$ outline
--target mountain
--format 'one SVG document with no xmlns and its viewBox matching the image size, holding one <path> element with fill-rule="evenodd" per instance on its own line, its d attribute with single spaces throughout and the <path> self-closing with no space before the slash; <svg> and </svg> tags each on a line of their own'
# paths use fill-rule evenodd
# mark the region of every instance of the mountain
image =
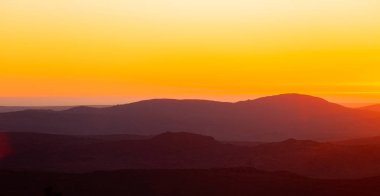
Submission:
<svg viewBox="0 0 380 196">
<path fill-rule="evenodd" d="M 369 111 L 380 112 L 380 104 L 375 104 L 377 105 L 373 105 L 362 107 L 360 109 Z"/>
<path fill-rule="evenodd" d="M 339 142 L 317 142 L 309 140 L 302 140 L 290 139 L 279 142 L 275 142 L 250 145 L 236 145 L 218 141 L 211 137 L 189 133 L 178 133 L 168 132 L 153 137 L 131 138 L 124 136 L 118 140 L 114 137 L 73 136 L 27 133 L 3 133 L 0 139 L 3 138 L 0 152 L 7 152 L 0 156 L 0 170 L 33 171 L 76 172 L 90 172 L 102 170 L 137 169 L 196 169 L 242 167 L 250 167 L 268 171 L 289 171 L 299 175 L 317 178 L 362 178 L 380 175 L 380 142 L 362 143 L 358 144 Z"/>
<path fill-rule="evenodd" d="M 78 107 L 63 111 L 39 110 L 32 110 L 4 113 L 0 114 L 0 130 L 11 132 L 33 132 L 63 134 L 90 135 L 121 134 L 154 135 L 169 131 L 176 132 L 188 132 L 212 136 L 219 140 L 240 141 L 278 141 L 290 138 L 317 140 L 321 141 L 330 140 L 340 140 L 361 137 L 370 137 L 380 135 L 380 114 L 364 110 L 347 108 L 316 97 L 296 94 L 285 94 L 234 103 L 199 100 L 182 100 L 164 99 L 150 100 L 104 108 Z"/>
<path fill-rule="evenodd" d="M 19 196 L 23 195 L 34 196 L 40 196 L 45 192 L 50 193 L 52 192 L 61 194 L 63 196 L 80 196 L 84 195 L 99 196 L 109 195 L 116 196 L 126 195 L 131 196 L 205 196 L 213 195 L 222 196 L 232 196 L 239 195 L 246 196 L 251 195 L 266 196 L 276 195 L 289 196 L 299 195 L 318 196 L 374 196 L 380 194 L 380 177 L 362 179 L 358 180 L 324 180 L 307 178 L 284 172 L 266 172 L 250 168 L 232 168 L 228 169 L 203 169 L 181 170 L 125 170 L 106 172 L 99 172 L 80 174 L 33 172 L 20 172 L 0 171 L 0 182 L 2 185 L 1 194 L 9 196 Z"/>
</svg>

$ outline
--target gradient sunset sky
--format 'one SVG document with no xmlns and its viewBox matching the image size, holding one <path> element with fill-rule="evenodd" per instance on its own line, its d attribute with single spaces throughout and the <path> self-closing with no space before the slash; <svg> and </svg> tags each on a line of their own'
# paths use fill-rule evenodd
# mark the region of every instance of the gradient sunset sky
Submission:
<svg viewBox="0 0 380 196">
<path fill-rule="evenodd" d="M 0 105 L 56 105 L 89 104 L 111 104 L 151 98 L 196 98 L 232 101 L 260 96 L 291 92 L 309 94 L 324 97 L 332 101 L 343 103 L 380 103 L 380 1 L 376 0 L 0 0 Z"/>
</svg>

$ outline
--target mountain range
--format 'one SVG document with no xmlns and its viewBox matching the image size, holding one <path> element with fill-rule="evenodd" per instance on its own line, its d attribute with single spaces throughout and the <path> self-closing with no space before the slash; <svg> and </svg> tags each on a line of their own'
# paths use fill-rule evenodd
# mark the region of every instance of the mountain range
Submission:
<svg viewBox="0 0 380 196">
<path fill-rule="evenodd" d="M 279 141 L 291 138 L 306 140 L 327 141 L 350 139 L 361 137 L 371 137 L 380 135 L 380 113 L 361 109 L 353 109 L 329 102 L 323 99 L 306 95 L 294 94 L 284 94 L 233 103 L 202 100 L 185 100 L 163 99 L 149 100 L 103 108 L 88 107 L 84 106 L 71 108 L 63 111 L 41 110 L 30 110 L 0 113 L 0 130 L 8 132 L 28 132 L 79 135 L 133 134 L 150 136 L 169 131 L 174 132 L 188 132 L 212 136 L 219 140 L 254 141 Z"/>
</svg>

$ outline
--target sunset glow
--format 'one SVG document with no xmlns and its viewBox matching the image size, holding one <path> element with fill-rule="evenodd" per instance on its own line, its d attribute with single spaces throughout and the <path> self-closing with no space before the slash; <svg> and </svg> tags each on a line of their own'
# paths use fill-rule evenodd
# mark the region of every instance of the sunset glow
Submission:
<svg viewBox="0 0 380 196">
<path fill-rule="evenodd" d="M 87 102 L 94 104 L 103 104 L 157 97 L 190 98 L 202 98 L 233 101 L 263 95 L 293 92 L 317 95 L 342 103 L 380 102 L 380 2 L 376 0 L 210 0 L 38 0 L 1 0 L 0 5 L 0 97 L 0 104 L 32 104 L 36 97 L 53 97 L 44 104 L 66 104 L 64 97 L 71 97 L 68 104 Z M 7 97 L 25 97 L 16 99 L 12 102 L 7 102 Z"/>
</svg>

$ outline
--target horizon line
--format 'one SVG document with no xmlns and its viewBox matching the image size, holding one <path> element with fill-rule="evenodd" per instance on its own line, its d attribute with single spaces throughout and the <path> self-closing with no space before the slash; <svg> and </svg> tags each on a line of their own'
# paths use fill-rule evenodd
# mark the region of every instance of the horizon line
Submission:
<svg viewBox="0 0 380 196">
<path fill-rule="evenodd" d="M 380 104 L 380 101 L 337 101 L 336 98 L 345 96 L 333 96 L 335 99 L 328 96 L 313 95 L 304 93 L 280 93 L 276 94 L 245 95 L 207 96 L 171 96 L 163 97 L 159 96 L 155 97 L 149 96 L 0 96 L 0 107 L 75 107 L 79 106 L 102 107 L 128 104 L 142 101 L 151 100 L 167 99 L 174 100 L 200 100 L 222 102 L 235 103 L 241 101 L 254 100 L 259 98 L 266 97 L 288 94 L 304 95 L 323 99 L 332 103 L 335 103 L 347 107 L 356 108 Z"/>
</svg>

